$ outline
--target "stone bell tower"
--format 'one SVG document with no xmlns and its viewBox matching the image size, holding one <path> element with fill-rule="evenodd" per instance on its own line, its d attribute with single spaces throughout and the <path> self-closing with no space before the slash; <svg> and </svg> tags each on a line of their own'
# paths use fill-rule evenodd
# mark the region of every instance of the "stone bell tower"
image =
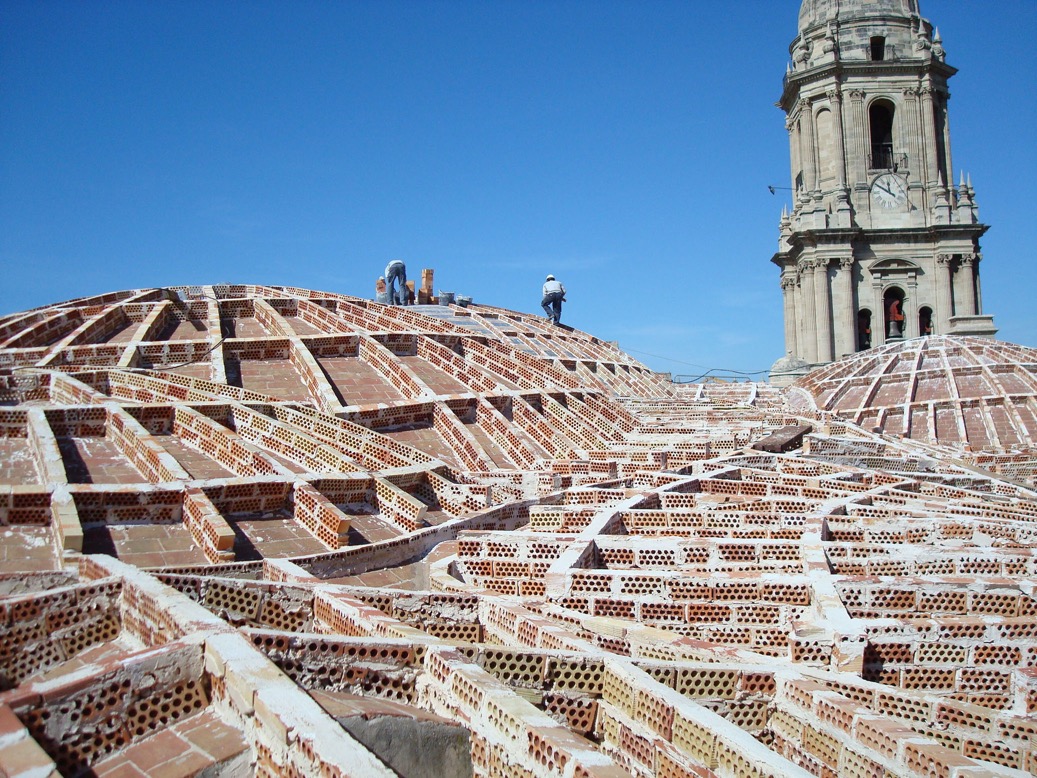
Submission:
<svg viewBox="0 0 1037 778">
<path fill-rule="evenodd" d="M 790 144 L 793 208 L 781 214 L 779 250 L 771 259 L 781 270 L 787 357 L 776 364 L 771 379 L 781 382 L 782 367 L 817 365 L 899 338 L 911 338 L 934 333 L 993 336 L 993 317 L 981 314 L 979 238 L 988 227 L 980 223 L 972 181 L 961 173 L 955 186 L 952 163 L 947 81 L 958 71 L 945 62 L 946 54 L 938 30 L 920 15 L 918 0 L 802 0 L 797 37 L 793 41 L 779 107 L 785 112 Z"/>
</svg>

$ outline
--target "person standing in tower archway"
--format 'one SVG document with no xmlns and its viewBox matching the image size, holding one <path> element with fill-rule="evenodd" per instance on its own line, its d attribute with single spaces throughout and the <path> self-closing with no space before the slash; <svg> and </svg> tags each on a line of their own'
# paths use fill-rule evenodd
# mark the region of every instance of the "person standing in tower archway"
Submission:
<svg viewBox="0 0 1037 778">
<path fill-rule="evenodd" d="M 565 287 L 550 274 L 546 278 L 543 288 L 542 308 L 543 308 L 547 317 L 555 324 L 559 323 L 561 314 L 562 304 L 565 300 Z"/>
<path fill-rule="evenodd" d="M 389 304 L 405 305 L 407 301 L 406 276 L 406 272 L 405 263 L 401 260 L 395 259 L 390 261 L 386 267 L 384 276 L 387 289 Z"/>
</svg>

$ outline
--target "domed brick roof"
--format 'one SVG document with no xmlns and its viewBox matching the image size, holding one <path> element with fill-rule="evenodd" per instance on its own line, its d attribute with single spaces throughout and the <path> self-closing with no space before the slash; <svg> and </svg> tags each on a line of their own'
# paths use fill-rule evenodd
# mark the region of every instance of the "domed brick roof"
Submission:
<svg viewBox="0 0 1037 778">
<path fill-rule="evenodd" d="M 536 316 L 483 305 L 393 307 L 328 292 L 257 284 L 131 290 L 78 299 L 0 318 L 0 773 L 28 775 L 528 775 L 844 775 L 1014 774 L 1035 768 L 1037 493 L 929 442 L 876 431 L 877 418 L 816 407 L 850 392 L 828 371 L 785 393 L 763 383 L 674 385 L 605 341 Z M 931 339 L 885 347 L 842 363 L 894 409 L 894 376 L 920 394 L 955 391 L 968 430 L 967 396 L 984 408 L 1023 407 L 1034 352 L 993 342 Z"/>
<path fill-rule="evenodd" d="M 848 357 L 809 373 L 795 384 L 815 397 L 817 408 L 836 413 L 866 427 L 960 450 L 967 446 L 976 451 L 1000 453 L 1037 448 L 1037 350 L 985 338 L 936 336 L 891 342 L 880 347 Z"/>
</svg>

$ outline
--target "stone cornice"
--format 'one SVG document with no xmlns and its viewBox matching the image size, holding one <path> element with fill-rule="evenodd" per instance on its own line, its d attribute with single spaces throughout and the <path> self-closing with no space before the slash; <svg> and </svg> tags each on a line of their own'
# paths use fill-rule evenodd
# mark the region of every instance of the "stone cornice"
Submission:
<svg viewBox="0 0 1037 778">
<path fill-rule="evenodd" d="M 771 257 L 771 262 L 775 264 L 780 268 L 784 269 L 788 268 L 795 269 L 798 258 L 802 251 L 800 247 L 796 247 L 788 252 L 777 252 Z"/>
<path fill-rule="evenodd" d="M 907 228 L 897 228 L 893 227 L 880 229 L 848 228 L 816 229 L 794 231 L 788 239 L 790 245 L 815 246 L 866 241 L 886 243 L 894 242 L 927 243 L 944 239 L 978 239 L 989 229 L 989 225 L 981 224 L 942 224 L 925 227 Z"/>
<path fill-rule="evenodd" d="M 871 61 L 851 61 L 841 60 L 801 71 L 794 71 L 785 77 L 782 94 L 776 105 L 787 112 L 795 106 L 797 98 L 803 87 L 827 80 L 833 80 L 837 83 L 844 83 L 847 76 L 914 76 L 934 76 L 939 80 L 947 80 L 958 72 L 956 68 L 935 60 L 909 59 L 877 62 Z"/>
</svg>

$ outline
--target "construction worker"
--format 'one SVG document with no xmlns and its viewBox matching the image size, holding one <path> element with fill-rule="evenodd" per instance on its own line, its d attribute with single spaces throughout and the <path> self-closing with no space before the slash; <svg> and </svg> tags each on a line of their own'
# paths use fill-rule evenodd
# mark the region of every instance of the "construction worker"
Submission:
<svg viewBox="0 0 1037 778">
<path fill-rule="evenodd" d="M 386 267 L 384 276 L 388 295 L 388 303 L 392 304 L 405 305 L 407 300 L 406 275 L 406 270 L 405 263 L 401 260 L 395 259 L 390 261 Z"/>
<path fill-rule="evenodd" d="M 555 324 L 559 323 L 561 314 L 562 304 L 565 300 L 565 287 L 549 273 L 543 286 L 543 291 L 542 306 L 547 317 Z"/>
</svg>

